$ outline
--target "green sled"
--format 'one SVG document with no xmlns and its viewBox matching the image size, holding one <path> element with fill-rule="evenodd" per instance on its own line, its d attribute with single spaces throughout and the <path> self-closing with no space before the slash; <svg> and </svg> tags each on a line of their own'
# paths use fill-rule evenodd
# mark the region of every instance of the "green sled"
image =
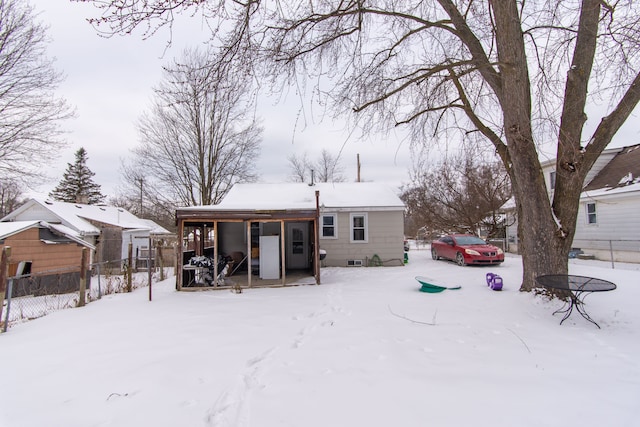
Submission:
<svg viewBox="0 0 640 427">
<path fill-rule="evenodd" d="M 434 284 L 429 282 L 431 279 L 422 276 L 418 276 L 414 278 L 422 285 L 420 289 L 421 292 L 430 293 L 438 293 L 448 289 L 449 290 L 454 290 L 461 289 L 461 286 L 448 287 Z"/>
</svg>

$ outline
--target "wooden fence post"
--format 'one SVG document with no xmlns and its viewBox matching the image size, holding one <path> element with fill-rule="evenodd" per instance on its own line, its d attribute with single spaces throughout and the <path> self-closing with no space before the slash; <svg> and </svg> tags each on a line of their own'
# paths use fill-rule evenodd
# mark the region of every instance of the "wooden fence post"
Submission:
<svg viewBox="0 0 640 427">
<path fill-rule="evenodd" d="M 0 322 L 2 319 L 2 315 L 5 295 L 8 278 L 8 260 L 11 254 L 11 247 L 8 246 L 3 248 L 2 253 L 0 256 L 0 296 L 3 298 L 0 301 Z"/>
<path fill-rule="evenodd" d="M 87 270 L 86 266 L 87 260 L 87 248 L 83 246 L 81 257 L 80 277 L 79 296 L 78 307 L 83 307 L 86 303 L 86 278 Z"/>
<path fill-rule="evenodd" d="M 133 261 L 132 256 L 133 252 L 132 248 L 132 244 L 131 241 L 128 245 L 128 255 L 127 276 L 127 292 L 132 292 L 132 263 Z"/>
<path fill-rule="evenodd" d="M 148 273 L 149 297 L 149 301 L 152 301 L 152 270 L 151 261 L 152 247 L 153 249 L 152 242 L 152 238 L 151 234 L 149 235 L 148 248 L 147 267 Z"/>
<path fill-rule="evenodd" d="M 163 251 L 163 243 L 164 243 L 162 239 L 159 239 L 156 244 L 156 258 L 157 262 L 156 266 L 159 266 L 160 272 L 160 281 L 164 281 L 165 277 L 164 276 L 164 272 Z"/>
</svg>

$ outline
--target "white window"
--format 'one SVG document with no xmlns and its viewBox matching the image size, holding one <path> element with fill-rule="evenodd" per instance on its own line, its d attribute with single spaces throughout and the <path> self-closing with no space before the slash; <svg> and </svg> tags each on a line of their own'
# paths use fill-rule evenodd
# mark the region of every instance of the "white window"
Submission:
<svg viewBox="0 0 640 427">
<path fill-rule="evenodd" d="M 327 239 L 338 239 L 337 226 L 337 214 L 321 214 L 321 224 L 320 237 Z"/>
<path fill-rule="evenodd" d="M 587 222 L 589 224 L 597 224 L 596 203 L 595 202 L 586 204 Z"/>
<path fill-rule="evenodd" d="M 367 214 L 358 214 L 352 213 L 350 216 L 350 241 L 353 243 L 367 243 L 368 239 L 368 233 Z"/>
</svg>

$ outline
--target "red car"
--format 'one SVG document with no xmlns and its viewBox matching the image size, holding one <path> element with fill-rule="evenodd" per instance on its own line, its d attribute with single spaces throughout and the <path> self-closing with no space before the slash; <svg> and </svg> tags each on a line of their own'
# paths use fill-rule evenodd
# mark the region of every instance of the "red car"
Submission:
<svg viewBox="0 0 640 427">
<path fill-rule="evenodd" d="M 475 264 L 480 265 L 494 265 L 504 262 L 504 252 L 499 248 L 489 244 L 482 239 L 470 234 L 453 234 L 444 236 L 432 242 L 431 247 L 432 259 L 437 260 L 442 258 L 455 261 L 460 266 Z"/>
</svg>

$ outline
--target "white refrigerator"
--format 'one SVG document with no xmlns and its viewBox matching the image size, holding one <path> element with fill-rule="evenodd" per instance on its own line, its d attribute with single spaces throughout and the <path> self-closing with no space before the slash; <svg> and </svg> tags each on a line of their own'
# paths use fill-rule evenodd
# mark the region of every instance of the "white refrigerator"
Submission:
<svg viewBox="0 0 640 427">
<path fill-rule="evenodd" d="M 260 236 L 259 243 L 259 260 L 260 270 L 259 277 L 262 279 L 280 279 L 280 236 Z"/>
</svg>

